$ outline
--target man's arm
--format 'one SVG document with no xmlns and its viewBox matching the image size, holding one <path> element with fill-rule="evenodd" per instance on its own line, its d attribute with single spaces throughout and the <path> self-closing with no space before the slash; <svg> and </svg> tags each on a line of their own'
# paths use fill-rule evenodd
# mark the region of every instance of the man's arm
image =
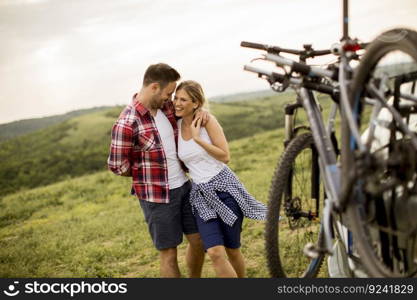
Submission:
<svg viewBox="0 0 417 300">
<path fill-rule="evenodd" d="M 112 136 L 109 156 L 107 161 L 109 170 L 118 175 L 123 176 L 131 176 L 131 156 L 133 145 L 133 130 L 131 124 L 127 122 L 123 119 L 119 119 L 114 125 L 112 129 Z"/>
<path fill-rule="evenodd" d="M 194 117 L 193 119 L 195 120 L 200 119 L 201 121 L 201 125 L 202 127 L 206 127 L 206 125 L 210 119 L 210 115 L 209 111 L 204 108 L 200 108 L 195 112 Z"/>
</svg>

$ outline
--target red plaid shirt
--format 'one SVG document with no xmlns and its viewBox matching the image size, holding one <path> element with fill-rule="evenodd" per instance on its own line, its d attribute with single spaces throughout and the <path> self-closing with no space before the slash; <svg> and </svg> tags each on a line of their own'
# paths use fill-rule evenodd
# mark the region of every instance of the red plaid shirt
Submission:
<svg viewBox="0 0 417 300">
<path fill-rule="evenodd" d="M 167 163 L 161 139 L 154 120 L 149 110 L 137 101 L 133 100 L 131 104 L 124 109 L 112 129 L 112 138 L 108 160 L 108 166 L 111 171 L 119 176 L 125 173 L 130 173 L 132 177 L 132 187 L 139 199 L 159 203 L 169 203 L 169 195 L 168 172 Z M 172 101 L 167 101 L 161 110 L 167 117 L 174 129 L 175 141 L 177 145 L 178 142 L 178 129 Z M 135 100 L 136 94 L 133 97 Z"/>
</svg>

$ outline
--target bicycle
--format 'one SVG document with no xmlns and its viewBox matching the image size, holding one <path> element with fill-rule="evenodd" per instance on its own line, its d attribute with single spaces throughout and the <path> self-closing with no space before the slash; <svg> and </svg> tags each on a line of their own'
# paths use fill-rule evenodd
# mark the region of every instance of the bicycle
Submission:
<svg viewBox="0 0 417 300">
<path fill-rule="evenodd" d="M 369 277 L 415 276 L 417 268 L 417 225 L 413 213 L 417 212 L 417 158 L 414 154 L 417 149 L 417 138 L 412 128 L 417 107 L 417 98 L 414 94 L 417 77 L 417 33 L 407 29 L 391 30 L 382 34 L 370 44 L 362 44 L 348 36 L 348 1 L 343 0 L 343 35 L 340 43 L 330 50 L 314 51 L 309 45 L 301 51 L 254 43 L 242 42 L 242 46 L 268 51 L 262 58 L 274 63 L 285 72 L 279 73 L 248 65 L 244 69 L 267 79 L 274 91 L 281 92 L 292 86 L 298 94 L 295 109 L 301 108 L 306 111 L 310 126 L 307 133 L 299 135 L 293 125 L 290 110 L 286 111 L 286 128 L 287 146 L 275 174 L 269 197 L 266 242 L 268 264 L 272 277 L 284 277 L 288 274 L 280 258 L 284 251 L 278 242 L 280 209 L 284 207 L 283 215 L 291 228 L 309 228 L 320 219 L 319 231 L 316 224 L 312 239 L 316 244 L 308 243 L 304 250 L 313 259 L 303 263 L 301 276 L 310 277 L 316 276 L 325 254 L 332 254 L 332 242 L 336 235 L 341 236 L 336 220 L 350 229 L 344 241 L 352 270 L 362 265 Z M 304 149 L 311 149 L 311 165 L 307 167 L 312 184 L 311 197 L 293 197 L 294 163 Z M 318 103 L 312 91 L 329 94 L 334 102 L 327 128 L 325 127 Z M 305 64 L 306 59 L 316 55 L 326 55 L 331 53 L 336 54 L 339 60 L 326 69 Z M 334 130 L 334 117 L 338 108 L 341 113 L 341 159 L 337 158 Z M 324 184 L 325 205 L 320 217 L 320 181 Z M 359 59 L 358 51 L 367 48 L 355 71 L 350 63 Z M 280 55 L 282 53 L 299 54 L 300 61 L 296 62 Z M 302 204 L 310 201 L 312 209 L 304 210 Z M 409 60 L 402 59 L 398 52 L 402 52 Z M 382 142 L 379 137 L 382 131 L 386 136 Z"/>
<path fill-rule="evenodd" d="M 285 106 L 285 151 L 282 155 L 274 174 L 271 185 L 268 207 L 268 212 L 266 234 L 266 247 L 268 266 L 272 277 L 287 277 L 289 269 L 299 277 L 315 277 L 319 271 L 324 259 L 324 253 L 320 253 L 308 263 L 306 258 L 302 255 L 304 246 L 299 244 L 298 239 L 306 239 L 310 242 L 314 242 L 323 238 L 323 233 L 320 229 L 320 207 L 323 203 L 324 195 L 323 189 L 320 185 L 320 173 L 317 150 L 308 126 L 295 126 L 297 111 L 302 107 L 302 99 L 299 95 L 296 102 Z M 331 50 L 315 50 L 309 45 L 305 45 L 303 50 L 286 49 L 258 44 L 242 42 L 242 46 L 260 49 L 266 49 L 270 52 L 277 53 L 291 53 L 299 56 L 301 62 L 305 62 L 308 58 L 330 54 Z M 338 96 L 338 91 L 330 86 L 315 82 L 303 82 L 309 87 L 329 95 L 336 100 Z M 326 129 L 331 133 L 333 147 L 335 138 L 334 131 L 334 120 L 336 116 L 337 106 L 333 104 Z M 278 239 L 283 235 L 279 230 L 286 232 L 290 231 L 296 238 L 291 242 L 286 236 L 285 245 Z M 283 82 L 289 78 L 279 74 L 274 74 L 276 81 Z M 293 83 L 302 83 L 299 79 L 292 78 Z M 276 86 L 275 90 L 279 91 L 284 90 L 281 86 Z M 294 252 L 299 252 L 294 256 L 299 259 L 295 263 L 293 257 Z M 300 181 L 304 186 L 304 194 L 300 188 Z M 287 228 L 279 224 L 288 223 Z M 304 163 L 299 164 L 300 157 Z M 280 216 L 282 222 L 277 222 Z M 277 83 L 272 79 L 271 84 Z M 303 179 L 298 179 L 299 175 Z M 283 249 L 288 249 L 288 253 Z"/>
</svg>

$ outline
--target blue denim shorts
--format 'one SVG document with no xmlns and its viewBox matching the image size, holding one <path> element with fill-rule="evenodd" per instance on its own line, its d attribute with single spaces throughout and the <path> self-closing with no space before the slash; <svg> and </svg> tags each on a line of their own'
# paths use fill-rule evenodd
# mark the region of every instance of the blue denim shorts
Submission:
<svg viewBox="0 0 417 300">
<path fill-rule="evenodd" d="M 227 248 L 236 249 L 240 247 L 240 240 L 242 228 L 243 214 L 238 204 L 231 194 L 224 192 L 217 192 L 216 192 L 222 202 L 231 209 L 238 218 L 232 226 L 230 226 L 222 221 L 220 217 L 213 219 L 211 219 L 206 222 L 195 212 L 195 217 L 198 228 L 203 244 L 205 250 L 219 245 L 223 245 Z"/>
</svg>

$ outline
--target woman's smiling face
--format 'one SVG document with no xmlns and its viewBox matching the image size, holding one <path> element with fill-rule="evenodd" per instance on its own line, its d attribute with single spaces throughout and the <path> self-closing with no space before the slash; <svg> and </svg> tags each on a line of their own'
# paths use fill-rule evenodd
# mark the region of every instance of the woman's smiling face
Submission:
<svg viewBox="0 0 417 300">
<path fill-rule="evenodd" d="M 191 115 L 193 115 L 195 110 L 198 106 L 198 104 L 193 102 L 190 97 L 185 90 L 181 89 L 176 91 L 174 98 L 175 115 L 178 117 L 185 117 Z"/>
</svg>

